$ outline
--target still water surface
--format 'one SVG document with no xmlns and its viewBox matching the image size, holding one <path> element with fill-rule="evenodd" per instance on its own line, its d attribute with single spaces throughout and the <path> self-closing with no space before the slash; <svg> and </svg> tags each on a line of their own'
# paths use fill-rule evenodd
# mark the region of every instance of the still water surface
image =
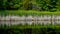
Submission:
<svg viewBox="0 0 60 34">
<path fill-rule="evenodd" d="M 0 26 L 2 23 L 2 25 L 6 24 L 7 25 L 13 25 L 24 24 L 22 25 L 27 24 L 29 24 L 30 25 L 34 23 L 35 24 L 45 24 L 43 25 L 54 24 L 52 25 L 56 24 L 60 24 L 60 21 L 0 21 Z"/>
</svg>

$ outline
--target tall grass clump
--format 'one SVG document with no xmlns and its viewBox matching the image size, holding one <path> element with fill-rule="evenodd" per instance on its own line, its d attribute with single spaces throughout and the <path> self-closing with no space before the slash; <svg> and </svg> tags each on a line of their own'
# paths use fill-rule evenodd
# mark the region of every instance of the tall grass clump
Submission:
<svg viewBox="0 0 60 34">
<path fill-rule="evenodd" d="M 60 12 L 55 12 L 43 11 L 45 12 L 41 11 L 43 12 L 31 10 L 4 10 L 6 11 L 1 11 L 0 13 L 1 17 L 3 14 L 4 16 L 8 15 L 12 15 L 23 16 L 24 15 L 25 16 L 29 16 L 30 15 L 35 16 L 46 15 L 60 15 Z"/>
</svg>

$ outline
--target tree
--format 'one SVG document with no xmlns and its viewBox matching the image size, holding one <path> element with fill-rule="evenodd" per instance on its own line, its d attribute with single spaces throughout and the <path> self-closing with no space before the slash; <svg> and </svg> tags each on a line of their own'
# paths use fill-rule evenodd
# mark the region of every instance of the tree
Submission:
<svg viewBox="0 0 60 34">
<path fill-rule="evenodd" d="M 57 4 L 57 0 L 36 0 L 36 3 L 40 6 L 40 10 L 45 10 L 43 11 L 47 10 L 50 11 L 55 11 L 56 10 L 56 4 L 57 6 L 56 2 Z M 55 9 L 55 10 L 54 10 L 54 9 Z"/>
<path fill-rule="evenodd" d="M 22 5 L 21 2 L 21 0 L 8 0 L 7 3 L 7 7 L 8 5 L 7 9 L 11 9 L 15 10 L 21 8 L 20 6 Z"/>
</svg>

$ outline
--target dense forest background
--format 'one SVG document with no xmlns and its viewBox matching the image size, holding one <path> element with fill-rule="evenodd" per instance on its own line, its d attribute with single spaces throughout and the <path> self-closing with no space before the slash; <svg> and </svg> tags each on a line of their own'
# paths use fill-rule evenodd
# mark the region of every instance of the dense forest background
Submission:
<svg viewBox="0 0 60 34">
<path fill-rule="evenodd" d="M 33 10 L 46 11 L 57 11 L 58 10 L 59 12 L 60 8 L 60 0 L 0 0 L 0 10 Z"/>
</svg>

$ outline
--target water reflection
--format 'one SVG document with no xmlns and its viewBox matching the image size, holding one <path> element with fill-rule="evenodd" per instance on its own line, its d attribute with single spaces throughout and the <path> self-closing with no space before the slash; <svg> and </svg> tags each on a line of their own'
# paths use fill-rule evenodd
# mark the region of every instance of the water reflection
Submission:
<svg viewBox="0 0 60 34">
<path fill-rule="evenodd" d="M 0 21 L 0 26 L 2 23 L 2 25 L 6 24 L 7 25 L 13 25 L 24 24 L 22 25 L 27 24 L 29 24 L 30 25 L 34 23 L 35 24 L 45 24 L 43 25 L 54 24 L 52 25 L 56 24 L 60 24 L 60 21 Z"/>
</svg>

